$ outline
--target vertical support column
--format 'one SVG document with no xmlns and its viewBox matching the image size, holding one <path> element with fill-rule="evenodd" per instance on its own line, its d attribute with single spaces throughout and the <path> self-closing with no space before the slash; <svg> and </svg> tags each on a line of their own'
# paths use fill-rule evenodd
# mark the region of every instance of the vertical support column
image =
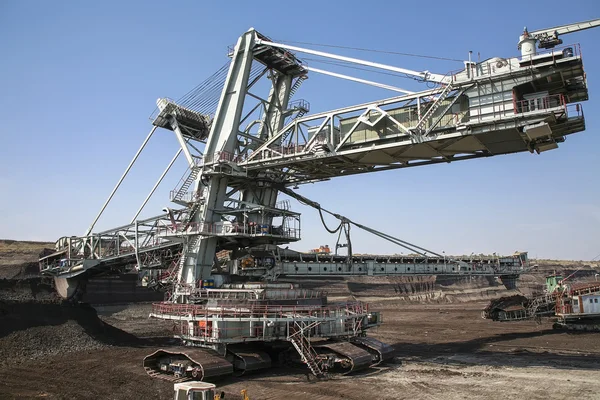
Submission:
<svg viewBox="0 0 600 400">
<path fill-rule="evenodd" d="M 281 114 L 288 108 L 293 76 L 273 71 L 272 73 L 277 75 L 272 77 L 273 84 L 268 97 L 268 102 L 259 131 L 259 137 L 266 141 L 281 129 L 283 128 L 284 119 Z M 278 191 L 271 188 L 266 188 L 262 189 L 254 188 L 254 191 L 244 191 L 242 200 L 252 203 L 273 207 L 276 205 Z M 273 221 L 269 217 L 267 221 L 251 221 L 270 224 Z M 273 144 L 281 144 L 280 140 Z"/>
<path fill-rule="evenodd" d="M 256 33 L 252 28 L 239 38 L 234 51 L 228 75 L 221 96 L 205 149 L 205 154 L 210 157 L 219 151 L 233 153 L 236 145 L 237 135 L 247 90 L 249 75 L 253 60 L 253 51 Z M 188 241 L 189 246 L 183 246 L 186 255 L 179 282 L 193 284 L 198 280 L 208 278 L 211 274 L 217 242 L 217 238 L 208 236 Z M 202 171 L 198 176 L 195 186 L 196 191 L 205 190 L 205 203 L 200 205 L 191 222 L 209 224 L 219 221 L 219 216 L 214 214 L 214 210 L 223 208 L 228 181 L 227 175 L 214 175 L 203 178 Z"/>
<path fill-rule="evenodd" d="M 137 267 L 136 269 L 139 270 L 141 266 L 140 267 L 139 248 L 139 235 L 138 222 L 136 219 L 135 224 L 135 252 Z"/>
<path fill-rule="evenodd" d="M 171 117 L 170 123 L 173 130 L 184 154 L 188 162 L 190 169 L 195 167 L 195 163 L 187 145 L 187 143 L 184 137 L 178 124 L 175 119 Z"/>
</svg>

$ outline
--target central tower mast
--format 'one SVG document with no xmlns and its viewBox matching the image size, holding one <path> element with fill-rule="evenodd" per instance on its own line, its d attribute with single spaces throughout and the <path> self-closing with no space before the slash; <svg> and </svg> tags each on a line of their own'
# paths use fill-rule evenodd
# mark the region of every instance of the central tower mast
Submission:
<svg viewBox="0 0 600 400">
<path fill-rule="evenodd" d="M 268 237 L 271 231 L 278 191 L 269 184 L 256 181 L 266 178 L 238 170 L 232 161 L 243 158 L 277 133 L 283 126 L 286 116 L 307 112 L 307 109 L 288 109 L 293 84 L 297 88 L 305 77 L 306 71 L 289 51 L 256 44 L 257 39 L 264 39 L 253 28 L 240 37 L 234 49 L 230 54 L 232 59 L 227 77 L 206 143 L 202 166 L 190 158 L 190 173 L 195 175 L 195 195 L 183 224 L 179 224 L 178 229 L 184 242 L 175 294 L 179 301 L 184 301 L 180 296 L 188 295 L 198 281 L 210 278 L 220 234 L 228 234 L 227 229 L 248 230 L 248 236 L 242 239 L 244 246 L 256 241 L 252 237 L 260 233 Z M 249 91 L 265 74 L 269 79 L 271 86 L 266 100 Z M 254 109 L 243 115 L 247 95 L 260 101 Z M 255 60 L 266 67 L 258 77 L 251 79 L 251 70 Z M 271 241 L 262 236 L 261 244 L 280 244 L 286 241 L 276 239 Z M 258 110 L 262 116 L 253 122 L 247 119 Z M 177 135 L 182 136 L 176 121 L 172 119 L 173 129 Z M 230 247 L 241 238 L 229 238 Z M 258 206 L 267 208 L 258 212 L 254 211 Z M 249 132 L 256 125 L 259 132 Z M 231 219 L 223 218 L 226 211 Z M 185 142 L 180 138 L 180 143 L 185 147 Z M 270 182 L 277 177 L 270 176 Z"/>
</svg>

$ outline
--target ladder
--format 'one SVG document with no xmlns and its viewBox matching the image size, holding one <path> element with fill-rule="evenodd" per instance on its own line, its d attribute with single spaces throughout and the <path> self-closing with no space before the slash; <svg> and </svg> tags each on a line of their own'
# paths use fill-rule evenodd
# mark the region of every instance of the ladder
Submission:
<svg viewBox="0 0 600 400">
<path fill-rule="evenodd" d="M 308 331 L 320 323 L 321 322 L 314 322 L 308 325 L 307 325 L 294 319 L 295 332 L 289 335 L 288 339 L 292 344 L 301 357 L 302 362 L 306 363 L 312 374 L 319 378 L 325 378 L 328 376 L 321 366 L 318 355 L 303 332 Z"/>
<path fill-rule="evenodd" d="M 450 83 L 447 84 L 434 102 L 421 117 L 414 129 L 415 132 L 420 132 L 426 124 L 429 118 L 431 118 L 433 115 L 442 104 L 445 99 L 449 96 L 453 89 L 453 87 Z"/>
</svg>

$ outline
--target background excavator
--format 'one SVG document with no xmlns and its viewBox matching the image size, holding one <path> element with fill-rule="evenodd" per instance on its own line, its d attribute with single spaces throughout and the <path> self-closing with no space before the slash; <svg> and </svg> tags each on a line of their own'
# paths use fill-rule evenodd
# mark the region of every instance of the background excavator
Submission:
<svg viewBox="0 0 600 400">
<path fill-rule="evenodd" d="M 574 273 L 564 278 L 560 275 L 555 274 L 546 277 L 546 284 L 545 291 L 529 297 L 518 295 L 496 299 L 490 302 L 482 313 L 482 318 L 497 321 L 514 321 L 532 319 L 540 319 L 544 317 L 555 317 L 554 329 L 562 329 L 600 332 L 600 282 L 569 282 Z"/>
</svg>

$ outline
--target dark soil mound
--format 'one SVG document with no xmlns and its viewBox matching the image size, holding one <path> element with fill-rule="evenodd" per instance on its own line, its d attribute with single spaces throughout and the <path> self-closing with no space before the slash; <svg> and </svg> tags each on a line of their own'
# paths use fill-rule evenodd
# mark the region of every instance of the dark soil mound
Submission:
<svg viewBox="0 0 600 400">
<path fill-rule="evenodd" d="M 18 279 L 0 279 L 0 301 L 31 301 L 54 302 L 59 302 L 60 300 L 53 287 L 52 278 L 48 278 L 34 277 L 36 278 Z"/>
<path fill-rule="evenodd" d="M 47 356 L 73 352 L 95 350 L 114 345 L 134 345 L 139 341 L 136 337 L 103 322 L 97 315 L 95 310 L 87 305 L 72 305 L 53 302 L 32 302 L 0 301 L 0 365 L 14 364 L 33 359 L 40 359 Z"/>
</svg>

